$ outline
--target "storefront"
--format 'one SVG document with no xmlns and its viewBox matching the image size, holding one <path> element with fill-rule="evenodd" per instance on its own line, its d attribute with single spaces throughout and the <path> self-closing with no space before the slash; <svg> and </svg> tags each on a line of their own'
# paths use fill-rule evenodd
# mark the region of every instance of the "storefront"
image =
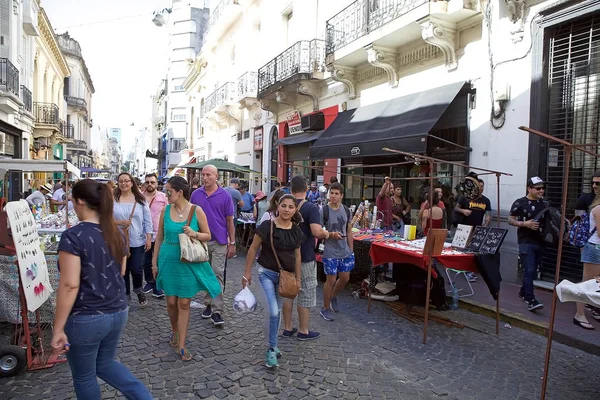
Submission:
<svg viewBox="0 0 600 400">
<path fill-rule="evenodd" d="M 22 158 L 21 156 L 22 144 L 22 138 L 21 140 L 22 131 L 15 127 L 1 120 L 0 121 L 0 158 L 13 158 L 18 159 Z"/>
<path fill-rule="evenodd" d="M 402 178 L 412 178 L 396 182 L 402 186 L 404 195 L 415 204 L 421 201 L 424 189 L 428 186 L 429 165 L 420 165 L 383 150 L 384 147 L 419 154 L 424 154 L 444 160 L 469 163 L 469 111 L 473 93 L 470 83 L 460 82 L 454 84 L 347 111 L 340 113 L 331 125 L 310 148 L 310 159 L 338 158 L 342 160 L 342 182 L 345 187 L 345 201 L 350 204 L 357 204 L 363 200 L 374 200 L 383 184 L 383 177 Z M 443 164 L 437 166 L 436 175 L 449 177 L 440 179 L 438 183 L 449 195 L 460 180 L 457 176 L 466 172 L 460 167 Z"/>
</svg>

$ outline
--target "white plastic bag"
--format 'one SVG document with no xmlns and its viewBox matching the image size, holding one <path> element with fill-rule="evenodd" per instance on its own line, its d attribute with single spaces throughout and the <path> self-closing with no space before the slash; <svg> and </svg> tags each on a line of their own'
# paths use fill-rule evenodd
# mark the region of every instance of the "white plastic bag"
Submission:
<svg viewBox="0 0 600 400">
<path fill-rule="evenodd" d="M 233 306 L 234 311 L 241 313 L 250 312 L 254 312 L 257 307 L 257 303 L 256 299 L 254 295 L 249 288 L 249 286 L 247 286 L 243 289 L 235 296 Z"/>
<path fill-rule="evenodd" d="M 558 297 L 561 302 L 578 302 L 590 304 L 596 306 L 600 306 L 600 283 L 595 279 L 591 279 L 580 283 L 573 283 L 565 279 L 556 286 L 556 292 Z"/>
</svg>

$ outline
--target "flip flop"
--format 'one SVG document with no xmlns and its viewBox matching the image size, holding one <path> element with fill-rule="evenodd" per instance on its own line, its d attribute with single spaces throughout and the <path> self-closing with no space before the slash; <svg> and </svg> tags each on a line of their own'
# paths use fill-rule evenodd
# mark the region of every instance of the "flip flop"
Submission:
<svg viewBox="0 0 600 400">
<path fill-rule="evenodd" d="M 580 321 L 575 318 L 573 318 L 573 324 L 574 324 L 584 329 L 589 330 L 593 330 L 595 329 L 593 325 L 592 325 L 588 322 Z"/>
<path fill-rule="evenodd" d="M 172 332 L 170 338 L 169 345 L 174 348 L 176 348 L 178 347 L 179 337 L 179 333 L 177 332 Z"/>
<path fill-rule="evenodd" d="M 179 350 L 179 354 L 181 358 L 182 361 L 188 361 L 192 360 L 193 356 L 187 351 L 188 350 L 184 348 Z"/>
</svg>

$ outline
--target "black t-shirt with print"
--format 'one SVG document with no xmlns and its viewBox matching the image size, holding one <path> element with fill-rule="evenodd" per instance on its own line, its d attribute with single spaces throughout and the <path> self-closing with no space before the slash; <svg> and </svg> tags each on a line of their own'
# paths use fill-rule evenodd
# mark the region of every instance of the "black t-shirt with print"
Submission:
<svg viewBox="0 0 600 400">
<path fill-rule="evenodd" d="M 482 196 L 475 200 L 470 200 L 463 196 L 462 196 L 458 203 L 460 207 L 465 210 L 470 210 L 471 214 L 468 216 L 464 216 L 460 223 L 466 225 L 475 226 L 479 226 L 483 224 L 484 217 L 486 212 L 491 212 L 492 210 L 490 200 L 486 196 Z"/>
<path fill-rule="evenodd" d="M 273 221 L 273 226 L 275 229 L 273 233 L 273 242 L 281 267 L 288 272 L 295 272 L 295 250 L 300 247 L 304 239 L 304 235 L 298 225 L 293 224 L 291 229 L 282 229 L 277 227 Z M 255 232 L 262 239 L 262 246 L 258 260 L 258 264 L 272 271 L 279 272 L 278 265 L 272 248 L 270 238 L 272 220 L 267 220 L 259 225 Z"/>
<path fill-rule="evenodd" d="M 523 197 L 516 200 L 511 207 L 510 216 L 514 217 L 519 221 L 527 221 L 535 218 L 539 212 L 547 207 L 547 203 L 543 200 L 532 200 L 526 197 Z M 517 231 L 518 243 L 521 244 L 535 244 L 540 245 L 544 243 L 544 241 L 541 232 L 543 226 L 544 218 L 542 217 L 539 221 L 539 227 L 537 231 L 524 227 L 518 227 Z"/>
</svg>

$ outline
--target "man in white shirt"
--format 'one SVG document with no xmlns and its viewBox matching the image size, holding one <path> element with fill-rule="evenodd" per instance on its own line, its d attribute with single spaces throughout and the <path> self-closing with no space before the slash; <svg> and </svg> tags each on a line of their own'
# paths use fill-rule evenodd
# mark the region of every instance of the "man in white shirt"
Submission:
<svg viewBox="0 0 600 400">
<path fill-rule="evenodd" d="M 26 198 L 26 201 L 31 205 L 37 206 L 40 205 L 44 204 L 47 195 L 51 192 L 51 188 L 49 184 L 42 184 L 44 185 L 40 185 L 39 190 L 34 192 Z"/>
<path fill-rule="evenodd" d="M 69 211 L 73 210 L 73 206 L 71 202 L 67 200 L 67 196 L 64 189 L 66 186 L 66 182 L 62 180 L 62 187 L 55 191 L 50 201 L 51 205 L 56 206 L 58 211 L 62 211 L 69 202 L 68 209 Z"/>
</svg>

